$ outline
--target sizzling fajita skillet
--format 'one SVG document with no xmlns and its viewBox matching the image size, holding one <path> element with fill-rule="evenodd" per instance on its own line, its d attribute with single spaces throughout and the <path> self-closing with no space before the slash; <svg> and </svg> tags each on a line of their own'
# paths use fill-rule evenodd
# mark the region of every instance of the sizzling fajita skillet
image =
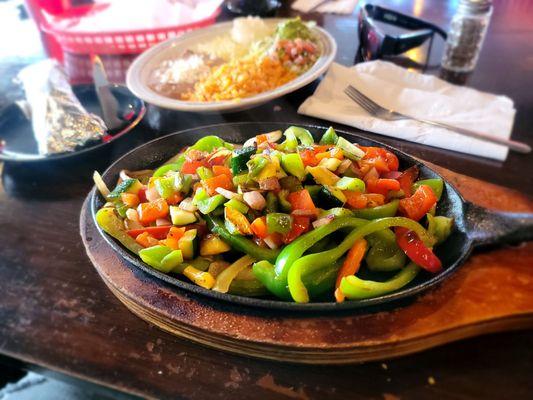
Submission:
<svg viewBox="0 0 533 400">
<path fill-rule="evenodd" d="M 178 290 L 184 290 L 239 305 L 289 311 L 328 311 L 352 309 L 367 306 L 384 304 L 418 294 L 434 286 L 452 274 L 466 259 L 474 247 L 479 246 L 529 240 L 533 239 L 533 215 L 493 212 L 465 201 L 452 185 L 445 181 L 442 197 L 438 204 L 437 213 L 454 219 L 454 230 L 447 240 L 435 249 L 435 254 L 441 259 L 443 267 L 442 271 L 434 275 L 422 272 L 408 285 L 392 293 L 368 299 L 346 301 L 342 303 L 336 303 L 332 301 L 312 302 L 304 304 L 275 300 L 271 297 L 259 298 L 246 297 L 212 291 L 158 271 L 145 264 L 134 254 L 125 249 L 119 242 L 99 229 L 104 238 L 117 253 L 130 263 L 132 268 L 137 268 L 173 286 Z M 185 146 L 191 145 L 204 136 L 215 135 L 231 143 L 242 143 L 261 132 L 280 130 L 287 128 L 290 124 L 274 123 L 238 123 L 216 125 L 191 129 L 166 136 L 147 143 L 133 150 L 114 163 L 103 175 L 103 181 L 112 188 L 118 179 L 120 171 L 127 170 L 132 171 L 158 167 L 173 156 Z M 402 170 L 414 165 L 419 167 L 421 178 L 443 178 L 433 170 L 419 161 L 408 155 L 381 143 L 349 132 L 337 131 L 340 136 L 364 146 L 379 146 L 394 152 L 398 156 Z M 94 189 L 91 195 L 92 216 L 105 204 L 102 198 Z M 317 140 L 326 128 L 314 126 L 305 126 Z"/>
</svg>

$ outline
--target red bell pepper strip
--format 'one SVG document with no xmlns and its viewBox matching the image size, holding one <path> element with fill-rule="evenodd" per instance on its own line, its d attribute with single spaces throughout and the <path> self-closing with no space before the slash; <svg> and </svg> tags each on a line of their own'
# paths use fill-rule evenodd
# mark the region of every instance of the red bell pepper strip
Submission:
<svg viewBox="0 0 533 400">
<path fill-rule="evenodd" d="M 396 237 L 396 241 L 399 247 L 404 251 L 408 258 L 421 267 L 430 272 L 434 273 L 439 272 L 442 268 L 442 264 L 438 257 L 433 252 L 430 248 L 426 247 L 425 245 L 415 232 L 402 227 L 398 227 L 395 229 Z"/>
<path fill-rule="evenodd" d="M 418 221 L 437 203 L 437 197 L 431 188 L 426 185 L 421 185 L 412 196 L 400 200 L 399 205 L 399 210 L 400 214 L 404 215 L 411 219 Z"/>
<path fill-rule="evenodd" d="M 335 296 L 337 302 L 344 302 L 345 297 L 340 288 L 340 284 L 343 278 L 351 275 L 355 275 L 359 269 L 363 258 L 366 252 L 367 244 L 366 240 L 361 238 L 361 239 L 355 241 L 352 247 L 349 251 L 345 260 L 341 268 L 338 273 L 336 281 L 336 285 Z"/>
<path fill-rule="evenodd" d="M 145 228 L 128 230 L 127 232 L 131 237 L 135 238 L 142 233 L 147 233 L 156 239 L 161 240 L 166 238 L 172 226 L 168 225 L 169 226 L 161 226 L 147 227 Z"/>
<path fill-rule="evenodd" d="M 142 224 L 145 225 L 155 221 L 159 218 L 163 218 L 168 215 L 169 209 L 167 202 L 164 199 L 160 198 L 152 202 L 139 204 L 137 211 L 139 215 L 139 219 Z"/>
</svg>

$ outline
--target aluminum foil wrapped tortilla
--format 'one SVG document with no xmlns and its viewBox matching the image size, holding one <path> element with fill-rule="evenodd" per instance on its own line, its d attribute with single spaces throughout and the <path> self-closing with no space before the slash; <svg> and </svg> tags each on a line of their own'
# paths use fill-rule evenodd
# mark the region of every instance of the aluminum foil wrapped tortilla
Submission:
<svg viewBox="0 0 533 400">
<path fill-rule="evenodd" d="M 25 90 L 27 103 L 31 112 L 31 118 L 34 135 L 38 145 L 39 154 L 48 155 L 73 151 L 77 148 L 85 145 L 89 142 L 101 140 L 107 129 L 105 124 L 101 118 L 88 112 L 81 104 L 73 92 L 65 73 L 59 64 L 54 60 L 45 60 L 29 66 L 19 72 L 18 77 Z"/>
</svg>

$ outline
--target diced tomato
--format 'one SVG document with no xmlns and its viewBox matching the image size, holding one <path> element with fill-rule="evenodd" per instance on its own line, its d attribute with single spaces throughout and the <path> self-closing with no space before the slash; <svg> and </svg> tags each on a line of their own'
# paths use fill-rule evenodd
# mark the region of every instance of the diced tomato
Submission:
<svg viewBox="0 0 533 400">
<path fill-rule="evenodd" d="M 189 161 L 189 160 L 184 163 L 182 167 L 181 172 L 185 174 L 195 174 L 198 167 L 205 166 L 205 161 L 196 161 L 198 160 Z"/>
<path fill-rule="evenodd" d="M 207 166 L 212 167 L 216 165 L 222 165 L 225 163 L 227 156 L 224 155 L 212 158 L 210 158 L 207 162 Z"/>
<path fill-rule="evenodd" d="M 179 227 L 181 228 L 175 227 L 171 227 L 167 235 L 167 239 L 170 238 L 177 240 L 178 240 L 185 234 L 186 230 L 186 228 L 184 227 Z"/>
<path fill-rule="evenodd" d="M 403 191 L 406 197 L 411 196 L 412 192 L 412 186 L 415 181 L 418 177 L 419 171 L 417 166 L 412 166 L 403 172 L 397 179 L 400 183 L 401 190 Z"/>
<path fill-rule="evenodd" d="M 437 203 L 437 199 L 432 189 L 426 185 L 421 185 L 412 196 L 399 200 L 399 213 L 409 218 L 418 221 Z"/>
<path fill-rule="evenodd" d="M 381 177 L 385 179 L 395 179 L 397 180 L 402 174 L 401 172 L 397 171 L 391 171 L 381 174 Z"/>
<path fill-rule="evenodd" d="M 347 204 L 352 208 L 356 209 L 360 209 L 370 207 L 374 207 L 382 205 L 385 203 L 385 197 L 381 194 L 371 193 L 367 193 L 363 194 L 357 191 L 353 191 L 345 190 L 343 192 L 347 199 Z"/>
<path fill-rule="evenodd" d="M 331 147 L 331 145 L 314 145 L 313 147 L 315 155 L 319 153 L 327 152 Z"/>
<path fill-rule="evenodd" d="M 215 176 L 202 181 L 202 185 L 210 196 L 216 195 L 216 188 L 222 188 L 228 190 L 233 190 L 234 188 L 232 180 L 229 175 L 221 175 Z"/>
<path fill-rule="evenodd" d="M 161 240 L 166 238 L 172 226 L 168 225 L 169 226 L 161 226 L 147 227 L 145 228 L 128 230 L 127 232 L 131 237 L 135 238 L 142 233 L 147 233 L 154 238 Z"/>
<path fill-rule="evenodd" d="M 184 196 L 180 193 L 174 193 L 171 197 L 166 199 L 167 203 L 170 205 L 175 205 L 179 203 L 183 200 Z"/>
<path fill-rule="evenodd" d="M 314 152 L 308 149 L 305 149 L 299 153 L 301 158 L 304 165 L 305 166 L 314 166 L 318 165 L 319 161 L 316 157 Z"/>
<path fill-rule="evenodd" d="M 146 194 L 146 187 L 142 187 L 137 194 L 140 203 L 143 203 L 147 201 Z"/>
<path fill-rule="evenodd" d="M 430 272 L 435 273 L 442 269 L 442 264 L 438 257 L 433 252 L 430 248 L 426 247 L 422 240 L 417 236 L 415 232 L 402 227 L 397 227 L 395 230 L 397 244 L 413 262 Z"/>
<path fill-rule="evenodd" d="M 304 189 L 297 192 L 290 193 L 287 197 L 288 202 L 291 204 L 291 209 L 293 212 L 297 210 L 303 210 L 308 211 L 315 216 L 319 213 L 318 212 L 309 193 L 307 189 Z"/>
<path fill-rule="evenodd" d="M 220 165 L 214 165 L 212 168 L 213 173 L 215 176 L 222 175 L 226 175 L 230 177 L 231 179 L 232 175 L 231 171 L 228 167 Z"/>
<path fill-rule="evenodd" d="M 293 222 L 291 231 L 290 231 L 282 237 L 283 243 L 287 244 L 290 243 L 298 237 L 309 230 L 310 226 L 310 217 L 300 216 L 293 216 Z"/>
<path fill-rule="evenodd" d="M 359 209 L 366 208 L 368 201 L 367 197 L 363 194 L 357 191 L 345 190 L 343 192 L 347 199 L 346 203 L 351 207 L 357 209 Z"/>
<path fill-rule="evenodd" d="M 140 244 L 141 246 L 145 247 L 149 247 L 154 246 L 159 244 L 159 241 L 148 233 L 149 232 L 144 232 L 142 233 L 141 233 L 135 237 L 136 242 Z"/>
<path fill-rule="evenodd" d="M 381 179 L 366 181 L 366 188 L 369 193 L 376 193 L 381 194 L 386 197 L 388 191 L 393 190 L 395 191 L 400 190 L 400 184 L 397 180 L 393 179 L 383 179 L 379 178 Z"/>
<path fill-rule="evenodd" d="M 376 168 L 377 171 L 381 173 L 383 172 L 396 171 L 399 167 L 399 161 L 397 157 L 392 153 L 383 148 L 377 147 L 367 147 L 361 146 L 359 147 L 365 151 L 365 155 L 359 163 L 362 169 L 366 169 L 370 166 Z M 364 165 L 366 168 L 363 168 Z"/>
<path fill-rule="evenodd" d="M 268 236 L 268 232 L 266 222 L 266 217 L 259 217 L 254 220 L 251 224 L 251 228 L 255 236 L 256 236 L 262 239 L 266 238 Z"/>
<path fill-rule="evenodd" d="M 164 199 L 160 198 L 153 202 L 139 204 L 137 211 L 139 215 L 139 219 L 141 223 L 145 225 L 155 221 L 159 218 L 163 218 L 168 215 L 169 209 L 167 202 Z"/>
<path fill-rule="evenodd" d="M 131 208 L 137 207 L 136 206 L 140 203 L 138 195 L 131 193 L 121 193 L 120 198 L 121 196 L 121 201 L 127 206 Z"/>
</svg>

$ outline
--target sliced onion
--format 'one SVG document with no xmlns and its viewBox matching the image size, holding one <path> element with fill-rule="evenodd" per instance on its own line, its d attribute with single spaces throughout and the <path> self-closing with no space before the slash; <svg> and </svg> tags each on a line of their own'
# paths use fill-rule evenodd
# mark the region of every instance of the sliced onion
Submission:
<svg viewBox="0 0 533 400">
<path fill-rule="evenodd" d="M 334 217 L 333 215 L 328 215 L 319 219 L 318 219 L 312 223 L 313 227 L 314 228 L 318 228 L 318 227 L 326 225 L 333 221 Z"/>
<path fill-rule="evenodd" d="M 159 218 L 155 220 L 156 226 L 166 226 L 171 225 L 171 223 L 168 219 L 164 218 Z"/>
<path fill-rule="evenodd" d="M 230 264 L 229 262 L 221 261 L 215 261 L 211 263 L 210 264 L 207 272 L 213 276 L 215 278 L 222 272 L 227 268 L 228 268 Z"/>
<path fill-rule="evenodd" d="M 94 171 L 93 176 L 93 180 L 95 184 L 95 185 L 103 197 L 106 198 L 110 193 L 110 191 L 100 175 L 97 171 Z"/>
<path fill-rule="evenodd" d="M 256 137 L 253 137 L 244 142 L 243 147 L 254 147 L 256 143 Z"/>
<path fill-rule="evenodd" d="M 215 191 L 223 196 L 228 199 L 238 198 L 242 197 L 239 194 L 228 190 L 220 187 L 216 187 Z"/>
<path fill-rule="evenodd" d="M 315 216 L 316 214 L 316 212 L 312 210 L 298 209 L 293 211 L 292 210 L 291 214 L 297 216 Z"/>
<path fill-rule="evenodd" d="M 243 198 L 246 204 L 248 204 L 252 209 L 257 210 L 261 210 L 265 208 L 266 206 L 266 201 L 262 194 L 260 192 L 256 191 L 252 191 L 250 192 L 246 192 L 243 194 Z"/>
<path fill-rule="evenodd" d="M 348 159 L 344 159 L 338 167 L 336 171 L 337 173 L 341 174 L 345 172 L 349 169 L 352 164 L 352 161 Z"/>
<path fill-rule="evenodd" d="M 273 131 L 266 134 L 267 138 L 267 141 L 271 143 L 276 142 L 282 137 L 282 131 L 280 130 L 275 130 L 277 131 Z"/>
<path fill-rule="evenodd" d="M 160 196 L 156 188 L 154 187 L 150 187 L 152 188 L 148 188 L 145 192 L 146 199 L 150 202 L 152 202 L 158 199 Z"/>
<path fill-rule="evenodd" d="M 126 210 L 126 215 L 127 219 L 132 221 L 139 222 L 139 216 L 137 210 L 132 208 L 128 208 L 130 209 Z"/>
<path fill-rule="evenodd" d="M 119 176 L 122 181 L 126 181 L 127 180 L 132 178 L 128 175 L 129 171 L 123 170 L 121 170 L 119 174 Z"/>
<path fill-rule="evenodd" d="M 197 206 L 194 204 L 193 203 L 193 199 L 190 197 L 183 199 L 180 203 L 178 207 L 183 210 L 191 212 L 194 212 L 198 210 Z"/>
<path fill-rule="evenodd" d="M 217 276 L 215 284 L 211 290 L 217 291 L 223 293 L 227 293 L 232 282 L 239 273 L 244 269 L 251 265 L 255 260 L 251 257 L 249 255 L 245 255 L 236 261 L 224 270 Z"/>
<path fill-rule="evenodd" d="M 271 236 L 268 236 L 263 239 L 263 240 L 267 245 L 269 248 L 273 249 L 277 249 L 278 247 L 276 243 L 273 240 Z"/>
</svg>

